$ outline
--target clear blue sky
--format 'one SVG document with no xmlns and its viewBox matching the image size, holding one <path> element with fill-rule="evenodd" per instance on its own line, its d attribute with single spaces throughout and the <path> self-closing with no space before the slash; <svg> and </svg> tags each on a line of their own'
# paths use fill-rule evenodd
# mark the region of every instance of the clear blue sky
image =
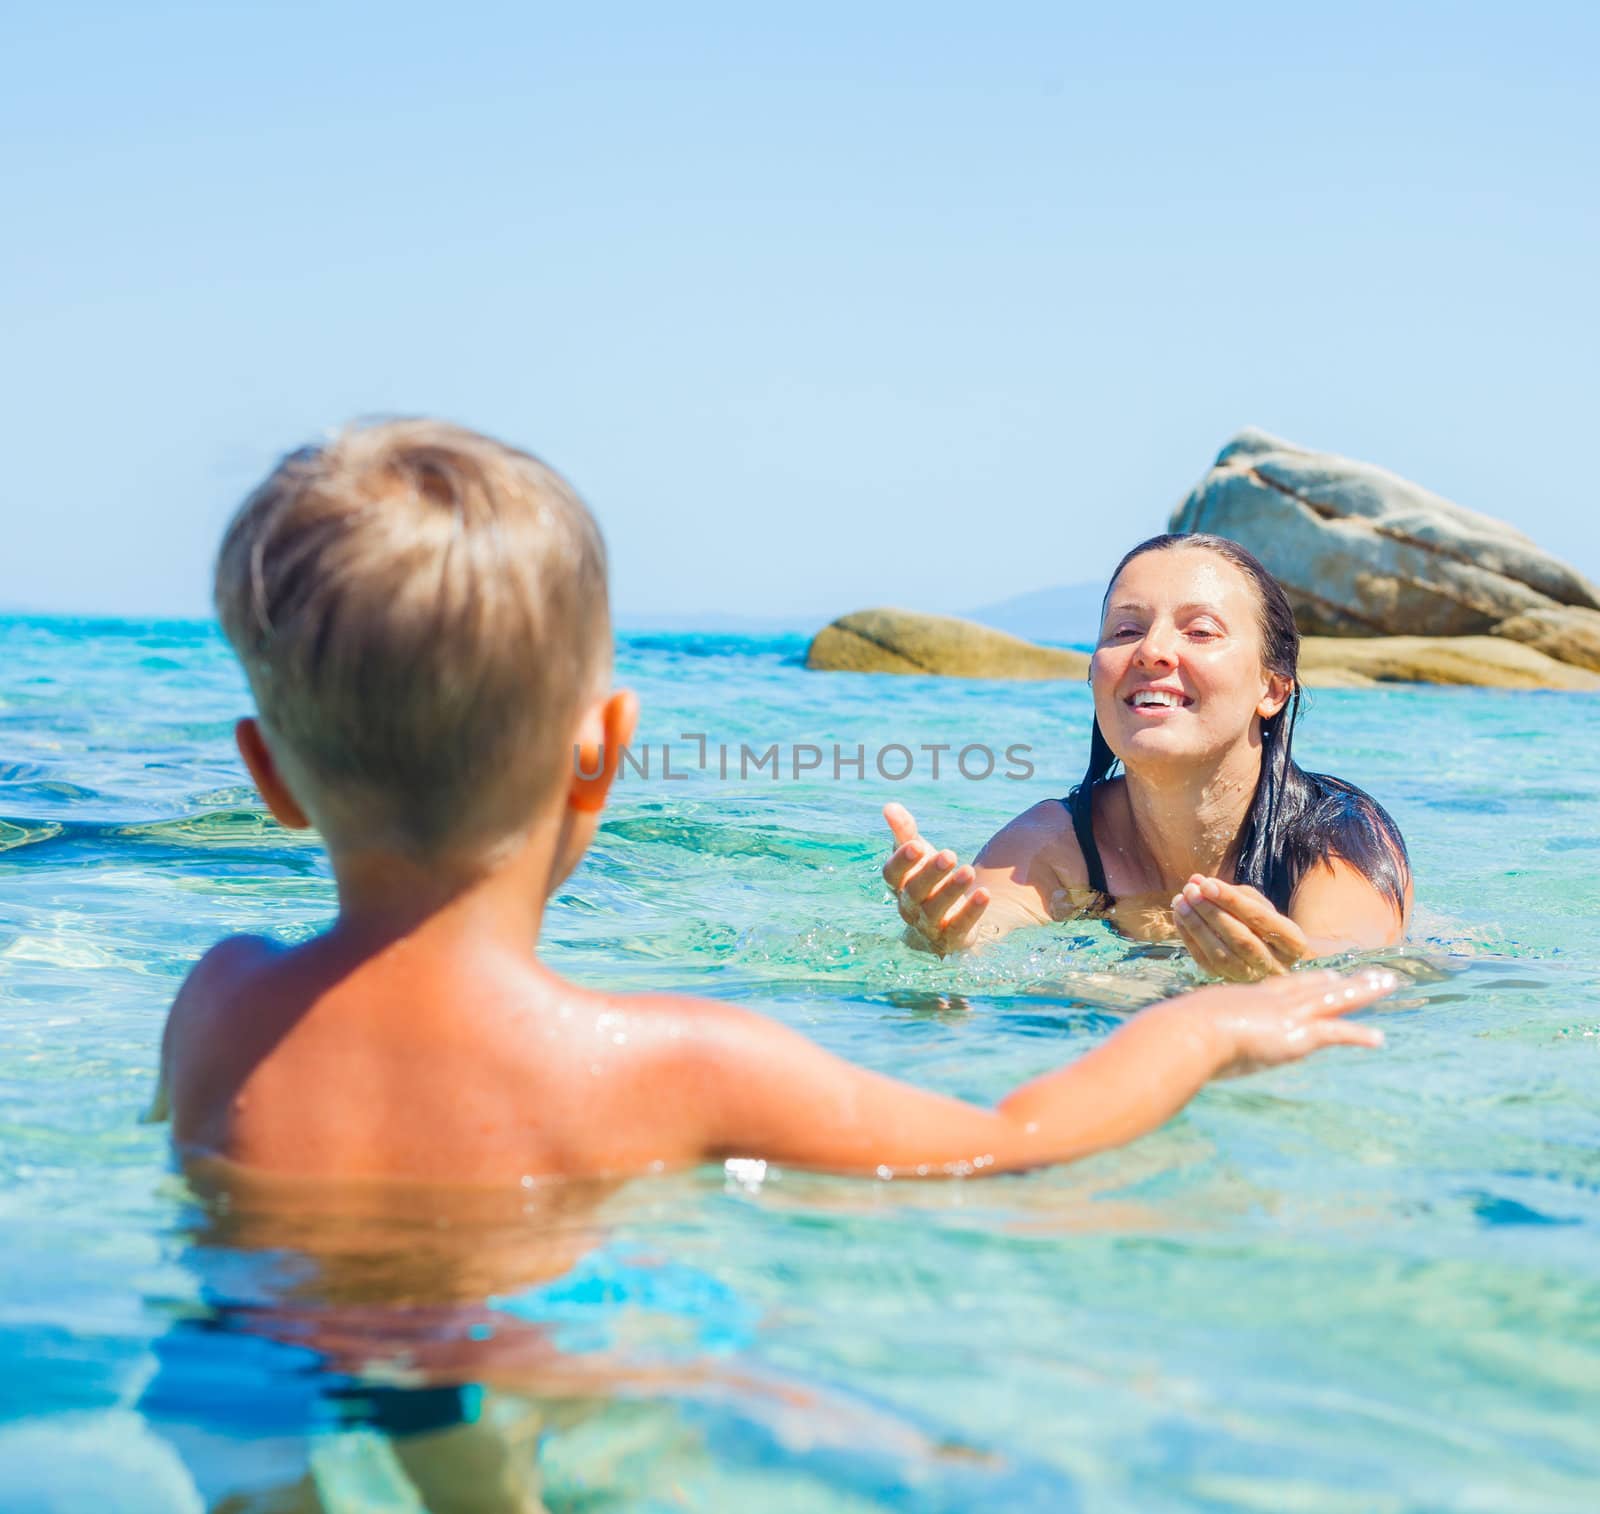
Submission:
<svg viewBox="0 0 1600 1514">
<path fill-rule="evenodd" d="M 8 12 L 0 116 L 9 163 L 0 256 L 0 404 L 6 437 L 0 606 L 177 614 L 205 612 L 211 551 L 227 512 L 278 452 L 360 412 L 439 412 L 530 446 L 573 478 L 607 528 L 619 611 L 822 615 L 881 601 L 951 609 L 1102 574 L 1130 542 L 1156 528 L 1230 433 L 1247 422 L 1390 466 L 1469 506 L 1506 518 L 1600 578 L 1594 451 L 1600 323 L 1600 6 L 1253 5 L 141 4 L 62 4 Z"/>
</svg>

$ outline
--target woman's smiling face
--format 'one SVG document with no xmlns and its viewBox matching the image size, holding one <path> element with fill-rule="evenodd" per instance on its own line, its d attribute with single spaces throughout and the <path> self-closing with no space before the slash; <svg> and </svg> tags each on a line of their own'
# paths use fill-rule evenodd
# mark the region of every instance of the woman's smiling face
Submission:
<svg viewBox="0 0 1600 1514">
<path fill-rule="evenodd" d="M 1112 751 L 1130 768 L 1208 763 L 1246 739 L 1259 740 L 1257 722 L 1281 709 L 1293 685 L 1263 667 L 1260 604 L 1247 574 L 1216 552 L 1196 546 L 1147 551 L 1126 564 L 1111 587 L 1090 674 L 1097 720 Z"/>
</svg>

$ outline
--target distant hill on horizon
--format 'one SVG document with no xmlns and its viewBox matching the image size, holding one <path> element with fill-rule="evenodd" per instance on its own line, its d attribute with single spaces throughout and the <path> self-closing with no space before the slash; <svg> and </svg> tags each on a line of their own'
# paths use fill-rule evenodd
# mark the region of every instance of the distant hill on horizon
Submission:
<svg viewBox="0 0 1600 1514">
<path fill-rule="evenodd" d="M 695 612 L 619 613 L 615 619 L 615 629 L 622 634 L 677 633 L 706 633 L 759 636 L 777 636 L 789 634 L 811 636 L 836 617 L 824 612 L 811 616 L 803 613 L 779 616 L 753 616 L 722 612 Z"/>
<path fill-rule="evenodd" d="M 1030 640 L 1080 646 L 1092 643 L 1096 636 L 1104 587 L 1099 581 L 1041 588 L 975 608 L 945 609 L 906 605 L 901 607 L 959 616 Z M 768 616 L 755 616 L 713 611 L 617 614 L 616 627 L 621 633 L 696 632 L 766 636 L 796 634 L 811 637 L 837 617 L 825 611 Z M 874 606 L 862 605 L 851 608 L 866 609 Z"/>
<path fill-rule="evenodd" d="M 1091 644 L 1096 638 L 1105 586 L 1101 581 L 1042 588 L 963 612 L 964 617 L 1029 640 L 1081 645 Z"/>
</svg>

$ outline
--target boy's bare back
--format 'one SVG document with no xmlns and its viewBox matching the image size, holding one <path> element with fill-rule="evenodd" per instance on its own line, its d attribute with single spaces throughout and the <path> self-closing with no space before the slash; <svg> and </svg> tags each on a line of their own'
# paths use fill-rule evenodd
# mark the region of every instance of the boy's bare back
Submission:
<svg viewBox="0 0 1600 1514">
<path fill-rule="evenodd" d="M 305 1177 L 390 1178 L 426 1183 L 503 1184 L 540 1176 L 597 1176 L 678 1164 L 699 1154 L 700 1114 L 679 1095 L 687 1060 L 677 1053 L 694 1010 L 669 999 L 617 1001 L 567 985 L 530 958 L 486 947 L 461 955 L 434 944 L 425 930 L 372 951 L 331 934 L 290 950 L 251 936 L 226 940 L 201 961 L 173 1008 L 164 1060 L 177 1145 L 252 1169 Z"/>
<path fill-rule="evenodd" d="M 530 456 L 437 422 L 399 422 L 355 431 L 286 459 L 239 511 L 219 554 L 216 591 L 221 622 L 248 675 L 261 713 L 238 723 L 239 750 L 267 805 L 282 824 L 321 831 L 339 890 L 339 918 L 323 936 L 291 949 L 248 935 L 221 942 L 197 966 L 175 1000 L 162 1047 L 162 1094 L 180 1151 L 287 1176 L 500 1185 L 538 1176 L 618 1177 L 727 1156 L 750 1156 L 839 1171 L 979 1174 L 1068 1159 L 1134 1138 L 1165 1121 L 1209 1079 L 1295 1059 L 1327 1044 L 1381 1045 L 1380 1034 L 1341 1017 L 1392 989 L 1393 975 L 1292 974 L 1258 986 L 1210 988 L 1148 1009 L 1075 1063 L 1033 1081 L 988 1110 L 898 1083 L 846 1063 L 778 1023 L 730 1006 L 674 997 L 608 997 L 564 983 L 534 955 L 546 902 L 583 856 L 638 711 L 631 694 L 612 690 L 603 547 L 590 516 L 568 487 Z"/>
</svg>

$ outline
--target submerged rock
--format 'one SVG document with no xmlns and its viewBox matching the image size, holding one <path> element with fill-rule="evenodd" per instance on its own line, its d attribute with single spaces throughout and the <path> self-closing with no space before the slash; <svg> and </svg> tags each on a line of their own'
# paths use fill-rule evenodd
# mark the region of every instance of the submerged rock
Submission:
<svg viewBox="0 0 1600 1514">
<path fill-rule="evenodd" d="M 1478 635 L 1564 605 L 1600 611 L 1600 590 L 1510 526 L 1458 506 L 1382 468 L 1329 454 L 1312 452 L 1251 428 L 1232 440 L 1171 519 L 1171 530 L 1210 532 L 1235 539 L 1253 551 L 1283 584 L 1306 633 L 1341 637 Z"/>
<path fill-rule="evenodd" d="M 814 670 L 936 675 L 972 678 L 1062 679 L 1086 677 L 1089 661 L 1087 654 L 1042 646 L 971 621 L 896 609 L 870 609 L 842 616 L 818 633 L 810 644 L 805 665 Z"/>
<path fill-rule="evenodd" d="M 1552 658 L 1534 647 L 1496 636 L 1422 637 L 1407 636 L 1362 638 L 1312 636 L 1302 639 L 1300 662 L 1301 684 L 1311 689 L 1364 687 L 1379 683 L 1409 683 L 1482 686 L 1495 688 L 1600 691 L 1600 675 Z"/>
</svg>

